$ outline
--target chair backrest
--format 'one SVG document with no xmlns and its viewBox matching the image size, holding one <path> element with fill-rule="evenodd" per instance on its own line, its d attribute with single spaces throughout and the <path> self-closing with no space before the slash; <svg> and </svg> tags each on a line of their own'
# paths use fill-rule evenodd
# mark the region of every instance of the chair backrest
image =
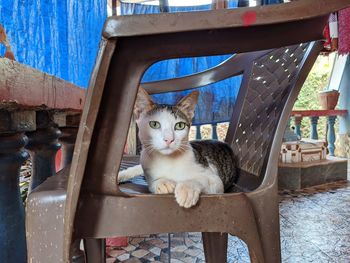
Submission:
<svg viewBox="0 0 350 263">
<path fill-rule="evenodd" d="M 243 74 L 243 78 L 226 139 L 231 146 L 237 158 L 237 166 L 241 175 L 237 186 L 251 190 L 259 186 L 265 175 L 265 169 L 269 158 L 269 154 L 275 135 L 278 123 L 288 98 L 294 89 L 298 92 L 317 56 L 322 47 L 321 43 L 311 43 L 309 44 L 299 44 L 278 49 L 240 54 L 234 56 L 223 63 L 211 69 L 192 75 L 180 78 L 146 83 L 141 86 L 152 94 L 157 94 L 170 91 L 180 91 L 208 85 L 239 74 Z M 291 98 L 290 103 L 294 103 L 295 98 Z"/>
<path fill-rule="evenodd" d="M 248 81 L 243 80 L 243 84 L 237 100 L 238 104 L 234 111 L 231 122 L 231 126 L 226 141 L 230 143 L 233 150 L 237 157 L 237 162 L 240 173 L 240 177 L 238 183 L 242 188 L 251 190 L 259 186 L 266 174 L 266 167 L 270 158 L 270 153 L 280 119 L 283 115 L 285 123 L 290 114 L 282 115 L 285 108 L 293 105 L 296 97 L 291 97 L 293 90 L 297 95 L 322 46 L 320 43 L 311 43 L 309 44 L 300 44 L 276 49 L 258 58 L 252 63 L 250 71 L 248 71 L 249 77 L 245 73 L 244 78 L 248 78 Z M 282 126 L 280 133 L 285 131 L 283 126 Z"/>
<path fill-rule="evenodd" d="M 65 206 L 64 263 L 69 260 L 69 249 L 72 238 L 74 219 L 82 184 L 84 182 L 83 191 L 95 193 L 126 195 L 116 187 L 116 178 L 119 168 L 137 91 L 142 75 L 149 66 L 157 61 L 170 58 L 214 55 L 238 53 L 274 48 L 307 42 L 323 38 L 322 31 L 328 19 L 328 14 L 346 6 L 350 5 L 350 0 L 329 1 L 325 0 L 304 0 L 290 3 L 259 7 L 244 8 L 187 13 L 181 13 L 116 17 L 109 18 L 105 25 L 99 52 L 91 79 L 74 151 L 67 191 L 67 198 Z M 276 148 L 279 143 L 273 141 L 271 149 Z M 284 125 L 280 121 L 278 125 Z"/>
</svg>

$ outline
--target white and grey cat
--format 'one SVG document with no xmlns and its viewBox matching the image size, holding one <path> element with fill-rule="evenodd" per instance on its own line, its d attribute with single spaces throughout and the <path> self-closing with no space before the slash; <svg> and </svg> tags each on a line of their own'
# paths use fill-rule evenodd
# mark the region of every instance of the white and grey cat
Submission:
<svg viewBox="0 0 350 263">
<path fill-rule="evenodd" d="M 194 206 L 198 201 L 201 193 L 210 194 L 215 194 L 222 193 L 234 184 L 236 177 L 235 159 L 231 148 L 226 144 L 222 142 L 211 140 L 207 140 L 189 141 L 188 137 L 192 119 L 199 95 L 199 91 L 194 91 L 180 100 L 176 105 L 170 105 L 158 104 L 154 102 L 144 89 L 140 88 L 139 89 L 135 105 L 134 113 L 139 130 L 139 136 L 142 146 L 141 156 L 140 160 L 141 164 L 127 169 L 120 172 L 118 176 L 119 182 L 123 182 L 139 175 L 144 174 L 151 192 L 157 194 L 169 194 L 174 193 L 177 203 L 181 206 L 187 208 Z"/>
</svg>

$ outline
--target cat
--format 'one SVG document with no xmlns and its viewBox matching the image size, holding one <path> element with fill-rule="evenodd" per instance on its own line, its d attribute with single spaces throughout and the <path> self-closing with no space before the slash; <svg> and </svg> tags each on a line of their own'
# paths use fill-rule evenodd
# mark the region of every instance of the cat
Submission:
<svg viewBox="0 0 350 263">
<path fill-rule="evenodd" d="M 140 87 L 137 96 L 134 109 L 135 119 L 139 129 L 139 137 L 142 147 L 140 162 L 141 164 L 119 172 L 118 177 L 118 182 L 124 182 L 143 173 L 147 181 L 150 192 L 157 194 L 175 194 L 176 201 L 181 207 L 189 208 L 197 204 L 201 193 L 208 194 L 221 194 L 235 183 L 237 175 L 235 164 L 235 158 L 232 149 L 225 143 L 214 140 L 201 140 L 189 141 L 189 133 L 193 116 L 198 99 L 199 91 L 193 91 L 188 95 L 184 97 L 175 105 L 158 104 L 154 102 L 146 91 Z"/>
</svg>

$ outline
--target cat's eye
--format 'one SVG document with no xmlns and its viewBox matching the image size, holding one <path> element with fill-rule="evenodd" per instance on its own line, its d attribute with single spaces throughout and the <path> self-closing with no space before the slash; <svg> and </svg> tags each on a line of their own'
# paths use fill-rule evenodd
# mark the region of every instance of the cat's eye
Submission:
<svg viewBox="0 0 350 263">
<path fill-rule="evenodd" d="M 186 127 L 186 123 L 184 122 L 179 122 L 175 124 L 175 130 L 182 130 Z"/>
<path fill-rule="evenodd" d="M 159 122 L 157 121 L 150 121 L 149 124 L 151 128 L 155 129 L 159 129 L 161 126 Z"/>
</svg>

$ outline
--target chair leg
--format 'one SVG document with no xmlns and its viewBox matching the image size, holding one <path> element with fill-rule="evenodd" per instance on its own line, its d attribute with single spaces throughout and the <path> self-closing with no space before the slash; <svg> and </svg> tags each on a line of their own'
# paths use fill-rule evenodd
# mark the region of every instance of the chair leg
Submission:
<svg viewBox="0 0 350 263">
<path fill-rule="evenodd" d="M 271 216 L 260 216 L 259 227 L 261 236 L 261 240 L 265 261 L 271 263 L 281 263 L 281 257 L 280 234 L 280 230 L 278 210 Z"/>
<path fill-rule="evenodd" d="M 105 263 L 106 258 L 105 249 L 105 239 L 93 239 L 87 238 L 89 239 L 84 239 L 84 247 L 85 253 L 86 263 Z"/>
<path fill-rule="evenodd" d="M 277 191 L 277 185 L 278 184 L 274 185 L 275 189 L 270 190 L 275 192 L 275 194 L 270 196 L 268 202 L 256 195 L 251 201 L 255 208 L 255 212 L 257 219 L 258 231 L 259 231 L 262 250 L 263 250 L 264 262 L 273 263 L 280 263 L 281 261 L 280 231 L 279 216 L 279 207 Z"/>
<path fill-rule="evenodd" d="M 206 263 L 226 263 L 227 261 L 227 253 L 228 235 L 227 233 L 213 232 L 212 233 L 208 232 L 203 232 L 202 234 L 204 251 L 205 255 Z"/>
<path fill-rule="evenodd" d="M 80 250 L 80 243 L 81 239 L 76 239 L 72 244 L 71 248 L 72 262 L 73 263 L 85 263 L 85 256 L 84 252 Z"/>
</svg>

